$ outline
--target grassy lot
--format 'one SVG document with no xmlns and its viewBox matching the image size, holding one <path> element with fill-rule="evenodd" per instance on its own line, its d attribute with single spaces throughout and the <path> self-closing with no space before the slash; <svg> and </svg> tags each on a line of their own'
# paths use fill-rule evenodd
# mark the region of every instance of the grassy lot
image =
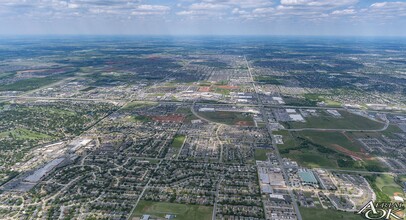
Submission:
<svg viewBox="0 0 406 220">
<path fill-rule="evenodd" d="M 339 145 L 349 150 L 356 152 L 360 152 L 360 151 L 362 147 L 357 141 L 353 141 L 353 142 L 346 137 L 343 133 L 339 132 L 330 132 L 308 131 L 301 131 L 299 132 L 294 132 L 296 136 L 297 135 L 308 139 L 315 143 L 335 149 L 334 148 L 335 145 Z"/>
<path fill-rule="evenodd" d="M 194 115 L 191 111 L 189 107 L 179 107 L 176 111 L 177 114 L 181 114 L 185 116 L 185 118 L 184 122 L 189 123 L 193 120 L 200 119 Z"/>
<path fill-rule="evenodd" d="M 373 160 L 367 155 L 362 152 L 360 144 L 356 141 L 346 137 L 343 133 L 337 132 L 300 131 L 300 132 L 278 131 L 273 133 L 276 134 L 283 135 L 284 143 L 283 145 L 277 145 L 282 156 L 289 158 L 296 161 L 302 166 L 314 168 L 317 167 L 341 169 L 361 170 L 378 171 L 385 171 L 386 169 L 379 161 Z M 361 160 L 352 160 L 351 155 L 363 159 Z"/>
<path fill-rule="evenodd" d="M 138 217 L 142 216 L 144 214 L 148 214 L 154 217 L 159 217 L 163 218 L 167 214 L 172 214 L 176 215 L 176 220 L 211 220 L 213 207 L 209 206 L 190 205 L 173 203 L 163 202 L 140 201 L 133 215 L 133 216 Z"/>
<path fill-rule="evenodd" d="M 327 156 L 323 154 L 316 151 L 311 150 L 306 152 L 300 151 L 290 151 L 288 155 L 283 155 L 293 160 L 306 167 L 313 168 L 323 167 L 330 168 L 339 168 L 337 164 L 336 159 L 327 157 Z"/>
<path fill-rule="evenodd" d="M 184 142 L 186 137 L 185 135 L 175 135 L 173 140 L 171 144 L 171 147 L 178 149 L 180 149 Z"/>
<path fill-rule="evenodd" d="M 304 98 L 300 98 L 291 96 L 283 96 L 283 100 L 285 101 L 286 105 L 297 106 L 317 106 L 317 102 L 316 101 L 312 101 Z"/>
<path fill-rule="evenodd" d="M 267 159 L 266 153 L 270 151 L 271 150 L 267 149 L 257 148 L 256 150 L 255 148 L 255 153 L 254 158 L 255 160 L 266 161 Z"/>
<path fill-rule="evenodd" d="M 151 120 L 151 118 L 146 116 L 141 115 L 137 115 L 135 116 L 131 116 L 131 120 L 135 122 L 150 122 Z"/>
<path fill-rule="evenodd" d="M 198 112 L 199 115 L 211 121 L 212 121 L 229 125 L 237 125 L 243 121 L 244 125 L 248 125 L 253 126 L 254 124 L 253 119 L 249 114 L 245 113 L 237 112 L 232 112 L 219 111 L 215 112 Z"/>
<path fill-rule="evenodd" d="M 396 133 L 403 133 L 403 132 L 398 126 L 394 125 L 389 125 L 387 129 L 385 131 L 379 132 L 382 134 L 390 138 L 397 138 L 399 137 L 394 134 Z"/>
<path fill-rule="evenodd" d="M 214 89 L 215 94 L 216 93 L 218 93 L 227 96 L 225 95 L 230 95 L 230 90 L 229 89 L 225 89 L 217 87 Z"/>
<path fill-rule="evenodd" d="M 399 183 L 406 182 L 406 175 L 398 175 L 397 178 L 397 182 Z"/>
<path fill-rule="evenodd" d="M 283 137 L 283 142 L 285 143 L 278 145 L 278 149 L 285 149 L 287 148 L 296 146 L 298 144 L 295 141 L 295 139 L 291 134 L 289 131 L 285 130 L 281 130 L 272 132 L 274 135 L 282 135 Z"/>
<path fill-rule="evenodd" d="M 0 133 L 0 138 L 4 138 L 8 136 L 14 137 L 12 138 L 14 139 L 33 140 L 48 139 L 52 139 L 52 136 L 50 136 L 46 134 L 41 133 L 32 131 L 27 129 L 22 128 L 18 128 L 13 130 Z"/>
<path fill-rule="evenodd" d="M 329 114 L 325 112 L 322 113 L 318 116 L 312 116 L 305 118 L 307 122 L 288 122 L 284 123 L 286 127 L 291 129 L 310 128 L 318 128 L 341 129 L 356 129 L 363 130 L 361 129 L 370 130 L 379 129 L 385 126 L 381 123 L 376 122 L 364 117 L 357 115 L 344 111 L 338 111 L 343 116 L 339 118 L 334 117 Z"/>
<path fill-rule="evenodd" d="M 154 102 L 138 101 L 134 101 L 132 102 L 131 102 L 127 104 L 123 107 L 123 110 L 129 110 L 141 108 L 146 107 L 154 106 L 158 104 L 159 103 Z"/>
<path fill-rule="evenodd" d="M 304 95 L 304 98 L 310 102 L 323 102 L 328 106 L 335 107 L 339 107 L 342 105 L 338 102 L 336 102 L 325 98 L 325 94 L 309 93 Z"/>
<path fill-rule="evenodd" d="M 325 219 L 334 220 L 341 220 L 339 219 L 346 220 L 360 220 L 364 219 L 361 215 L 357 215 L 353 213 L 349 212 L 345 212 L 336 210 L 328 209 L 306 208 L 300 207 L 300 212 L 302 216 L 303 220 L 327 220 Z"/>
<path fill-rule="evenodd" d="M 3 85 L 0 87 L 0 91 L 28 91 L 36 89 L 56 82 L 60 80 L 60 79 L 48 77 L 44 77 L 46 78 L 30 78 L 21 80 L 7 85 Z"/>
<path fill-rule="evenodd" d="M 279 79 L 273 76 L 256 76 L 255 75 L 254 80 L 261 83 L 266 84 L 280 85 L 282 84 L 281 79 Z"/>
</svg>

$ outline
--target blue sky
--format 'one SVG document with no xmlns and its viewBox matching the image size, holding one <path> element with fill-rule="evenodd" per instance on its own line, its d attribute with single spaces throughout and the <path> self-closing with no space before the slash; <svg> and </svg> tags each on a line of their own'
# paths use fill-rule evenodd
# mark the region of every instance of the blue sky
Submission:
<svg viewBox="0 0 406 220">
<path fill-rule="evenodd" d="M 309 35 L 392 36 L 406 36 L 406 1 L 349 0 L 177 0 L 77 0 L 0 0 L 0 34 L 5 35 L 42 34 L 66 34 L 159 35 Z"/>
</svg>

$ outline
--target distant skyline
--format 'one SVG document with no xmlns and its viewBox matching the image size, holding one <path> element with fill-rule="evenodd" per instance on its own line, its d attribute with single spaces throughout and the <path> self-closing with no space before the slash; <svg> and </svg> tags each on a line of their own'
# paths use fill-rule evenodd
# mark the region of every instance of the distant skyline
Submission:
<svg viewBox="0 0 406 220">
<path fill-rule="evenodd" d="M 406 36 L 406 1 L 348 0 L 180 0 L 176 1 L 152 0 L 137 0 L 133 1 L 125 0 L 0 0 L 0 35 L 72 34 L 77 35 L 301 35 L 362 36 Z"/>
</svg>

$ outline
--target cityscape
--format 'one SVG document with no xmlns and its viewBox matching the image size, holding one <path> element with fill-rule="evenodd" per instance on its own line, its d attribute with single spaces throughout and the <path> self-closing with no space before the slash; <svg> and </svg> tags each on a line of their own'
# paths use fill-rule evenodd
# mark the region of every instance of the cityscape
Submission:
<svg viewBox="0 0 406 220">
<path fill-rule="evenodd" d="M 406 130 L 405 61 L 406 42 L 396 42 L 399 50 L 390 49 L 395 42 L 379 43 L 379 48 L 369 41 L 351 45 L 352 39 L 336 40 L 332 47 L 329 38 L 294 40 L 274 37 L 269 40 L 258 38 L 193 38 L 175 42 L 159 37 L 151 39 L 123 37 L 114 39 L 104 38 L 90 38 L 83 42 L 79 39 L 69 38 L 44 46 L 33 40 L 3 40 L 1 46 L 5 57 L 1 64 L 1 171 L 0 218 L 8 219 L 312 219 L 312 215 L 331 216 L 342 216 L 346 219 L 358 219 L 354 212 L 371 200 L 388 201 L 403 201 L 406 184 L 405 150 Z M 35 56 L 18 54 L 14 51 L 37 51 Z"/>
<path fill-rule="evenodd" d="M 145 0 L 134 1 L 120 0 L 16 0 L 0 2 L 0 219 L 11 220 L 108 220 L 319 220 L 406 219 L 404 204 L 406 191 L 406 1 L 313 0 L 181 0 L 177 1 Z"/>
</svg>

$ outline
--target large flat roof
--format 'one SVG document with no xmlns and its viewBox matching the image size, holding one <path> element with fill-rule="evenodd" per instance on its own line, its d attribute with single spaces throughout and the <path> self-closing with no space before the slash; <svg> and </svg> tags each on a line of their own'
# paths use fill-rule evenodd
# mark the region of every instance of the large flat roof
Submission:
<svg viewBox="0 0 406 220">
<path fill-rule="evenodd" d="M 309 183 L 313 183 L 317 184 L 317 180 L 314 175 L 313 172 L 309 171 L 299 171 L 298 174 L 300 178 L 303 182 Z"/>
</svg>

